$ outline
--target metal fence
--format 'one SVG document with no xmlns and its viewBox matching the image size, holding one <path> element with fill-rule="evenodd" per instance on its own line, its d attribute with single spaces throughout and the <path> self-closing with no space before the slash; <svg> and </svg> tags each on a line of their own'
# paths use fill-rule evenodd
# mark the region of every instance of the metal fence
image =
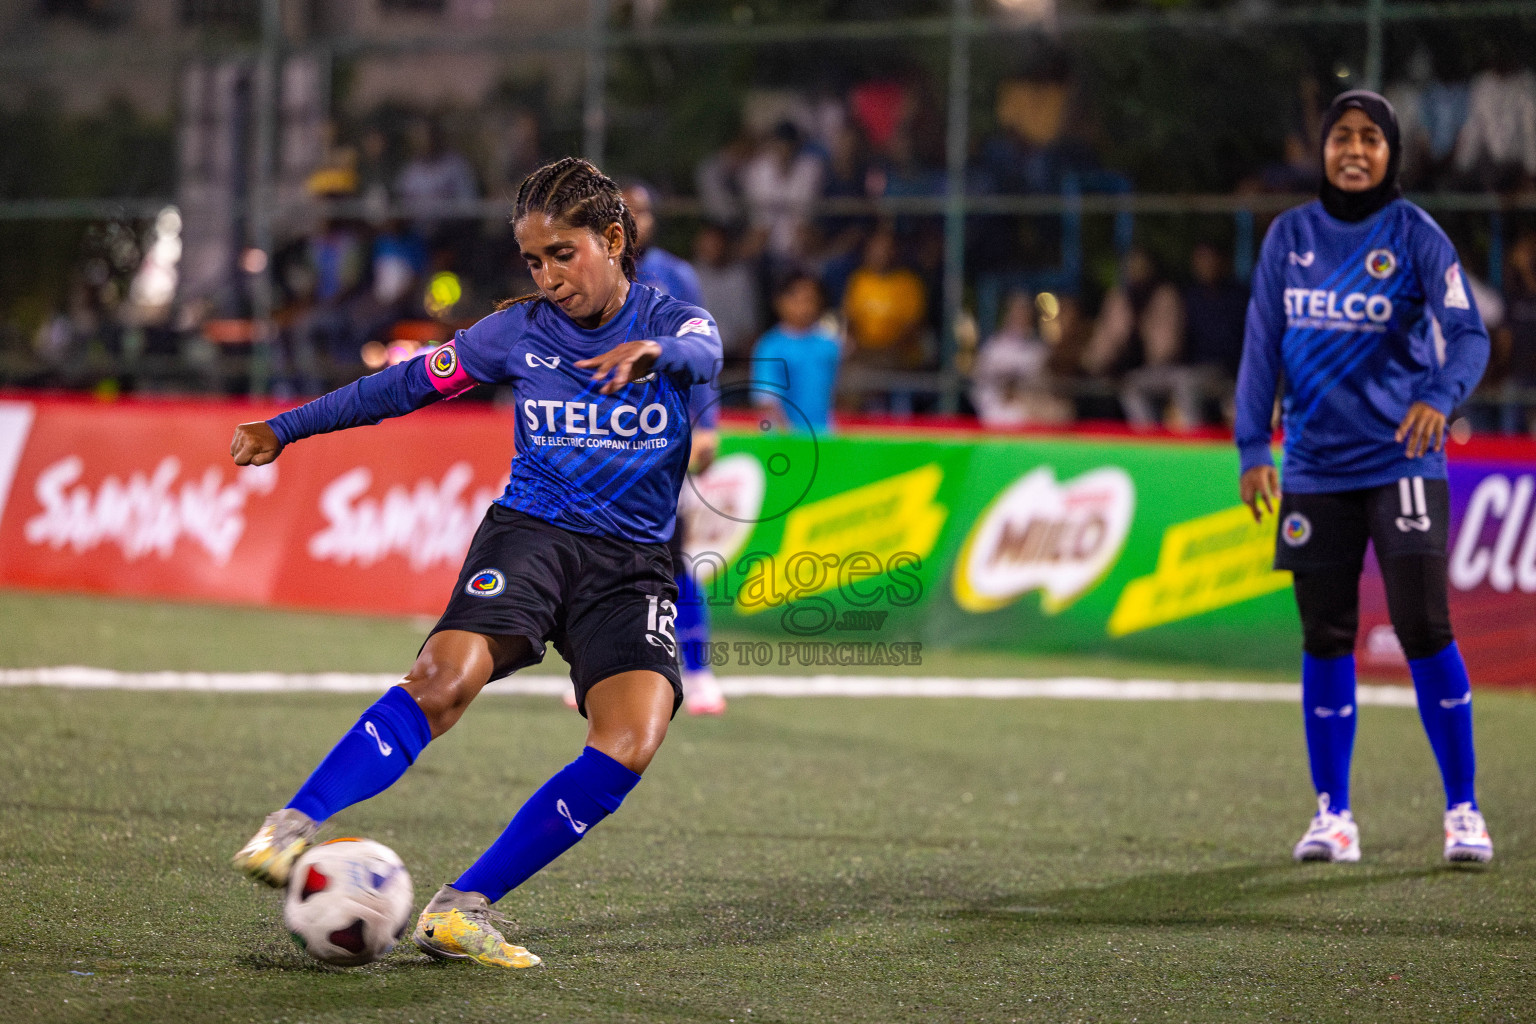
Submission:
<svg viewBox="0 0 1536 1024">
<path fill-rule="evenodd" d="M 1081 280 L 1096 254 L 1117 253 L 1148 225 L 1173 220 L 1210 223 L 1229 243 L 1239 272 L 1250 265 L 1266 217 L 1307 197 L 1284 193 L 1250 194 L 1142 190 L 1111 184 L 1043 194 L 980 194 L 967 187 L 967 168 L 974 156 L 983 79 L 1014 50 L 1045 39 L 1067 48 L 1131 40 L 1150 50 L 1213 37 L 1251 40 L 1295 34 L 1354 83 L 1379 88 L 1393 53 L 1438 32 L 1516 22 L 1527 33 L 1536 22 L 1536 0 L 1467 0 L 1447 3 L 1364 1 L 1351 4 L 1255 3 L 1103 10 L 1025 4 L 1023 16 L 982 0 L 941 0 L 905 7 L 904 17 L 765 21 L 759 18 L 689 22 L 687 10 L 642 25 L 606 0 L 590 0 L 568 24 L 527 32 L 439 29 L 383 35 L 296 27 L 280 0 L 262 0 L 219 22 L 237 29 L 223 36 L 169 34 L 162 40 L 125 46 L 108 32 L 66 47 L 16 40 L 0 46 L 0 75 L 50 75 L 67 86 L 70 68 L 113 63 L 126 68 L 183 67 L 215 59 L 242 65 L 249 90 L 248 178 L 229 212 L 239 237 L 228 257 L 247 288 L 251 326 L 249 360 L 228 377 L 179 353 L 98 353 L 96 369 L 180 378 L 183 387 L 230 387 L 233 379 L 254 395 L 269 391 L 271 345 L 277 334 L 273 261 L 239 264 L 243 253 L 274 254 L 286 225 L 319 214 L 504 220 L 505 197 L 438 205 L 364 209 L 360 200 L 317 201 L 283 188 L 284 69 L 296 54 L 314 61 L 317 117 L 330 115 L 337 70 L 364 59 L 428 57 L 444 61 L 445 74 L 467 54 L 560 61 L 579 72 L 579 121 L 553 132 L 611 171 L 644 171 L 646 148 L 666 99 L 634 100 L 647 87 L 647 61 L 664 54 L 674 68 L 697 69 L 744 52 L 745 78 L 775 54 L 814 51 L 831 64 L 857 56 L 871 64 L 895 46 L 943 88 L 934 98 L 935 117 L 942 120 L 942 187 L 934 194 L 823 202 L 821 212 L 925 219 L 942 238 L 937 369 L 906 381 L 931 394 L 942 412 L 956 409 L 965 383 L 955 331 L 969 317 L 986 323 L 995 316 L 999 279 L 967 264 L 969 242 L 989 218 L 1035 217 L 1060 222 L 1060 243 L 1042 280 Z M 1487 281 L 1500 281 L 1508 217 L 1536 210 L 1536 197 L 1482 192 L 1414 194 L 1415 201 L 1461 228 L 1458 240 Z M 114 221 L 144 226 L 179 199 L 170 195 L 104 195 L 0 200 L 0 227 Z M 662 215 L 683 224 L 705 216 L 699 199 L 674 192 L 660 204 Z M 13 348 L 0 357 L 0 380 L 25 380 L 28 358 Z M 24 261 L 27 254 L 12 248 L 3 261 Z M 187 116 L 174 99 L 165 106 Z"/>
</svg>

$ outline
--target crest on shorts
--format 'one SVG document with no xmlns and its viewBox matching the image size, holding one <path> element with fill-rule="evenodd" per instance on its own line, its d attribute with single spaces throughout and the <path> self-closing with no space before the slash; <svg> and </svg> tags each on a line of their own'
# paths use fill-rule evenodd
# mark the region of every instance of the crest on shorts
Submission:
<svg viewBox="0 0 1536 1024">
<path fill-rule="evenodd" d="M 445 379 L 452 377 L 459 366 L 455 348 L 450 343 L 435 350 L 429 358 L 429 370 L 434 376 Z"/>
<path fill-rule="evenodd" d="M 465 587 L 465 593 L 473 597 L 488 598 L 494 597 L 502 593 L 505 588 L 506 583 L 504 575 L 498 570 L 492 568 L 481 570 L 471 577 Z"/>
<path fill-rule="evenodd" d="M 1378 280 L 1383 280 L 1389 277 L 1395 272 L 1397 265 L 1396 257 L 1390 249 L 1380 248 L 1371 251 L 1367 256 L 1365 262 L 1365 269 L 1370 276 Z"/>
<path fill-rule="evenodd" d="M 1281 526 L 1281 535 L 1285 543 L 1292 547 L 1298 547 L 1307 543 L 1313 531 L 1310 522 L 1306 516 L 1299 512 L 1292 512 L 1284 520 Z"/>
</svg>

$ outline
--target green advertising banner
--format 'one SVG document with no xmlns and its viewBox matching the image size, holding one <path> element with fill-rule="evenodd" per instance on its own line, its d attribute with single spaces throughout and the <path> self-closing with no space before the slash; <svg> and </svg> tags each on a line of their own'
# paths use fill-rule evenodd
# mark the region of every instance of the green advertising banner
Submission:
<svg viewBox="0 0 1536 1024">
<path fill-rule="evenodd" d="M 1274 521 L 1257 524 L 1236 499 L 1237 455 L 1227 443 L 941 435 L 848 434 L 819 439 L 727 432 L 717 462 L 684 493 L 689 553 L 720 629 L 763 635 L 762 651 L 828 667 L 903 663 L 916 648 L 989 648 L 1025 652 L 1094 654 L 1248 667 L 1292 666 L 1301 642 L 1287 574 L 1272 571 Z"/>
</svg>

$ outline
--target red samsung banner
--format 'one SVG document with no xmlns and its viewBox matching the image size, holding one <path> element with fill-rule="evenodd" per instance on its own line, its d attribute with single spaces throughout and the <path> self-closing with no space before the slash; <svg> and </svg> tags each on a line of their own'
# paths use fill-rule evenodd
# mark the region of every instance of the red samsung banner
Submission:
<svg viewBox="0 0 1536 1024">
<path fill-rule="evenodd" d="M 227 453 L 235 424 L 272 415 L 277 408 L 238 404 L 140 402 L 111 405 L 71 401 L 0 404 L 0 584 L 40 589 L 353 611 L 437 615 L 445 604 L 483 510 L 503 488 L 512 451 L 512 416 L 483 408 L 433 408 L 404 419 L 295 444 L 270 466 L 237 468 Z"/>
</svg>

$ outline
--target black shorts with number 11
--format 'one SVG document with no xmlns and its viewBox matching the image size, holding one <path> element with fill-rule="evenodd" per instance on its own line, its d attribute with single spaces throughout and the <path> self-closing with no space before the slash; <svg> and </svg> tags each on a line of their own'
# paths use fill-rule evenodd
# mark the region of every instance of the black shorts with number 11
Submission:
<svg viewBox="0 0 1536 1024">
<path fill-rule="evenodd" d="M 672 684 L 675 712 L 682 699 L 674 624 L 677 595 L 668 546 L 572 532 L 516 510 L 492 504 L 475 535 L 446 610 L 431 632 L 462 630 L 489 635 L 525 637 L 530 643 L 531 655 L 521 663 L 498 667 L 497 678 L 541 661 L 550 640 L 569 664 L 580 711 L 585 715 L 587 691 L 597 682 L 622 672 L 637 670 L 657 671 Z"/>
<path fill-rule="evenodd" d="M 1277 570 L 1300 571 L 1328 569 L 1362 569 L 1367 540 L 1374 545 L 1378 562 L 1403 555 L 1445 555 L 1448 539 L 1449 502 L 1448 485 L 1444 479 L 1405 477 L 1387 485 L 1357 490 L 1323 493 L 1282 493 L 1274 566 Z"/>
</svg>

